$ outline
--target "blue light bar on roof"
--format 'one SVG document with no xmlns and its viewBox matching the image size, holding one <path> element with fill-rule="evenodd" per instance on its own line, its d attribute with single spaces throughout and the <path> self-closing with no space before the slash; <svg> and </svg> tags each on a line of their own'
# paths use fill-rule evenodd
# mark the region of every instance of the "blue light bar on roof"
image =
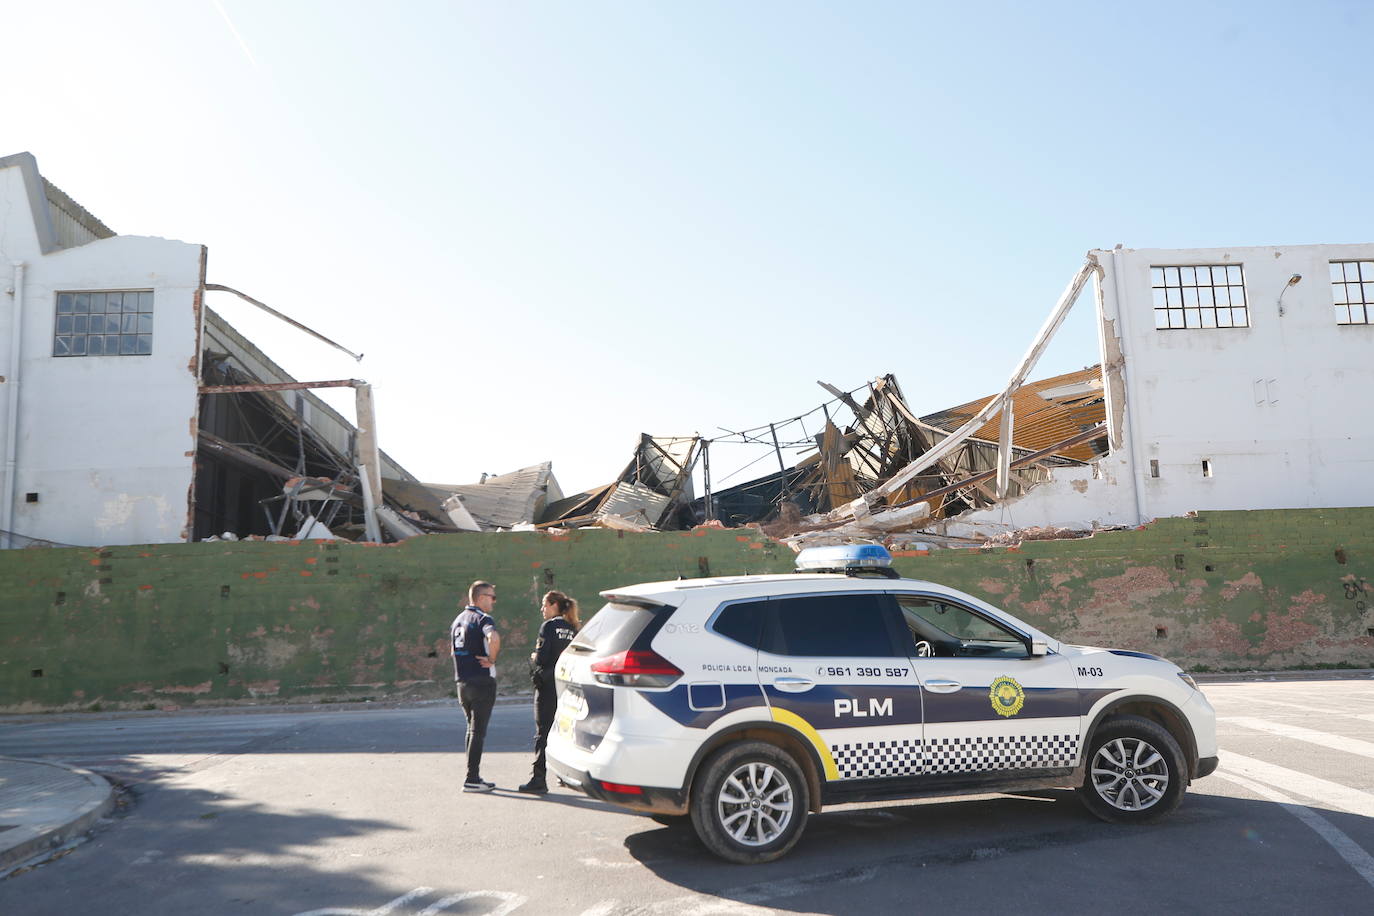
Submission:
<svg viewBox="0 0 1374 916">
<path fill-rule="evenodd" d="M 892 557 L 885 547 L 875 544 L 861 544 L 806 548 L 798 553 L 795 564 L 797 570 L 842 570 L 864 568 L 891 567 Z"/>
</svg>

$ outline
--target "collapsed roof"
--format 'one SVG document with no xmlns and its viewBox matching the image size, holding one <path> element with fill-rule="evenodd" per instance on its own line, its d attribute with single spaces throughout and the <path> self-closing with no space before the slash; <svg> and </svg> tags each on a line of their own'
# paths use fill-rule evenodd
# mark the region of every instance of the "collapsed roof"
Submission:
<svg viewBox="0 0 1374 916">
<path fill-rule="evenodd" d="M 318 531 L 317 518 L 334 531 L 381 540 L 380 531 L 369 531 L 367 503 L 359 473 L 359 429 L 311 391 L 308 387 L 360 386 L 362 382 L 299 383 L 213 310 L 205 308 L 201 400 L 199 412 L 194 505 L 194 539 L 201 540 L 229 531 L 238 536 L 287 536 Z M 396 537 L 450 529 L 439 500 L 387 454 L 378 449 L 381 502 L 376 520 Z"/>
<path fill-rule="evenodd" d="M 490 531 L 514 528 L 518 525 L 530 524 L 541 514 L 548 503 L 563 499 L 562 492 L 552 472 L 552 462 L 545 462 L 502 475 L 485 476 L 476 484 L 457 485 L 429 483 L 425 485 L 443 500 L 443 506 L 453 525 L 464 530 Z"/>
<path fill-rule="evenodd" d="M 723 491 L 711 493 L 694 503 L 694 515 L 732 525 L 767 523 L 771 534 L 834 526 L 805 516 L 837 511 L 888 483 L 896 474 L 944 442 L 987 403 L 988 398 L 918 418 L 907 405 L 895 376 L 888 374 L 865 386 L 869 394 L 862 400 L 823 383 L 835 398 L 815 411 L 825 415 L 822 431 L 814 435 L 814 452 L 793 466 Z M 943 519 L 1017 495 L 1047 477 L 1051 467 L 1080 465 L 1105 448 L 1104 409 L 1098 366 L 1028 384 L 1018 392 L 1022 409 L 1011 447 L 1012 470 L 1005 493 L 1000 498 L 988 481 L 996 474 L 999 444 L 976 435 L 967 437 L 925 471 L 910 477 L 887 498 L 890 506 L 903 507 L 919 501 L 929 501 L 929 512 L 919 518 Z M 842 429 L 835 424 L 831 408 L 846 407 L 854 419 Z M 976 430 L 981 436 L 989 424 Z"/>
</svg>

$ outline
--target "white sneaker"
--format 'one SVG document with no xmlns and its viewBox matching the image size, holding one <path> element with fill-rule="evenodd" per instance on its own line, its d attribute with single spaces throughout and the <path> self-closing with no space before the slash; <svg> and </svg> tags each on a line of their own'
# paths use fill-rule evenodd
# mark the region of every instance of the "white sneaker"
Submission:
<svg viewBox="0 0 1374 916">
<path fill-rule="evenodd" d="M 480 793 L 492 791 L 495 787 L 494 783 L 490 783 L 483 781 L 479 781 L 473 782 L 469 781 L 464 783 L 463 788 L 464 792 Z"/>
</svg>

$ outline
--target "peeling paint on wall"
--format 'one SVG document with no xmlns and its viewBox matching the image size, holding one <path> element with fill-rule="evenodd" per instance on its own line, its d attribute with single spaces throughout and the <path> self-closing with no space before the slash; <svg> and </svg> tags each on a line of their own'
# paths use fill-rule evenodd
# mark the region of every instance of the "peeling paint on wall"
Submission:
<svg viewBox="0 0 1374 916">
<path fill-rule="evenodd" d="M 160 496 L 135 496 L 125 493 L 103 501 L 99 514 L 94 521 L 94 528 L 103 533 L 114 531 L 122 528 L 130 523 L 141 507 L 150 507 L 155 512 L 158 524 L 164 523 L 168 514 L 167 500 Z"/>
</svg>

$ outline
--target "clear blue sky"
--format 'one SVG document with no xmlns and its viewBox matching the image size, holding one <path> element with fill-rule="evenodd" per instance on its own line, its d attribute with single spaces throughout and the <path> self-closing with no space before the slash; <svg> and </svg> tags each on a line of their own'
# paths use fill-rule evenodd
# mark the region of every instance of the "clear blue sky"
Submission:
<svg viewBox="0 0 1374 916">
<path fill-rule="evenodd" d="M 849 389 L 893 371 L 916 411 L 930 412 L 999 390 L 1088 249 L 1374 241 L 1370 42 L 1374 21 L 1369 3 L 1086 4 L 1036 3 L 584 2 L 380 3 L 263 0 L 49 3 L 6 7 L 0 154 L 32 150 L 46 176 L 118 231 L 208 244 L 210 280 L 244 290 L 367 355 L 361 365 L 226 300 L 212 303 L 298 378 L 364 377 L 375 385 L 382 447 L 422 479 L 458 483 L 550 459 L 566 491 L 609 481 L 629 458 L 638 432 L 712 434 L 802 414 L 825 399 L 817 378 Z M 1090 298 L 1084 299 L 1035 375 L 1053 375 L 1098 361 Z M 712 455 L 722 472 L 759 454 L 741 447 Z"/>
</svg>

